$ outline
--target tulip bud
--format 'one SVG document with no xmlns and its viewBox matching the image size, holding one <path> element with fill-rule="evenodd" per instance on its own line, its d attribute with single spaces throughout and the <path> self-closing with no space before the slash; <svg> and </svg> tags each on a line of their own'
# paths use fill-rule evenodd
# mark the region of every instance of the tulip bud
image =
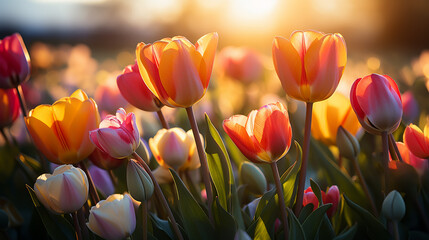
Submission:
<svg viewBox="0 0 429 240">
<path fill-rule="evenodd" d="M 98 129 L 94 130 L 89 133 L 91 141 L 101 150 L 107 153 L 111 156 L 115 158 L 124 158 L 130 156 L 137 148 L 140 141 L 139 131 L 138 130 L 134 113 L 126 113 L 124 109 L 121 108 L 116 111 L 116 116 L 108 115 L 100 124 Z"/>
<path fill-rule="evenodd" d="M 336 211 L 337 210 L 340 197 L 340 195 L 338 187 L 336 185 L 332 185 L 328 190 L 325 195 L 322 194 L 323 201 L 325 204 L 328 203 L 332 203 L 332 207 L 327 210 L 327 213 L 328 217 L 332 217 L 333 215 Z"/>
<path fill-rule="evenodd" d="M 265 191 L 267 188 L 267 182 L 265 177 L 263 173 L 257 166 L 252 163 L 248 162 L 243 162 L 240 169 L 240 178 L 242 183 L 246 185 L 247 185 L 247 189 L 252 193 L 258 195 L 262 195 Z"/>
<path fill-rule="evenodd" d="M 150 153 L 148 149 L 148 145 L 146 141 L 144 139 L 140 138 L 140 142 L 138 148 L 134 151 L 147 163 L 145 164 L 149 164 L 151 156 L 150 157 Z"/>
<path fill-rule="evenodd" d="M 394 190 L 388 194 L 383 202 L 382 207 L 382 212 L 385 217 L 390 220 L 395 221 L 400 221 L 404 216 L 406 211 L 406 207 L 403 199 L 399 192 L 395 190 Z"/>
<path fill-rule="evenodd" d="M 16 87 L 29 78 L 30 72 L 30 58 L 25 45 L 22 38 L 20 34 L 16 33 L 6 37 L 0 41 L 0 88 L 8 89 Z"/>
<path fill-rule="evenodd" d="M 76 211 L 81 208 L 86 201 L 87 200 L 89 188 L 87 176 L 81 169 L 73 167 L 72 165 L 61 165 L 54 170 L 53 174 L 43 174 L 38 177 L 34 186 L 35 192 L 39 200 L 46 208 L 55 213 L 58 214 L 68 213 Z"/>
<path fill-rule="evenodd" d="M 108 240 L 119 239 L 123 239 L 130 236 L 134 232 L 136 225 L 136 219 L 134 207 L 131 199 L 128 195 L 114 194 L 109 196 L 106 200 L 102 200 L 91 208 L 89 218 L 87 225 L 90 230 L 99 236 Z"/>
<path fill-rule="evenodd" d="M 152 181 L 148 173 L 133 159 L 128 162 L 127 169 L 127 184 L 128 190 L 132 197 L 141 202 L 148 200 L 152 195 L 154 190 L 154 186 Z"/>
<path fill-rule="evenodd" d="M 250 236 L 243 230 L 242 229 L 238 229 L 235 235 L 234 240 L 251 240 Z"/>
<path fill-rule="evenodd" d="M 419 115 L 419 107 L 417 101 L 413 95 L 412 91 L 408 91 L 403 94 L 402 95 L 403 113 L 402 120 L 406 125 L 412 123 Z"/>
<path fill-rule="evenodd" d="M 341 155 L 349 159 L 353 159 L 356 158 L 360 151 L 360 147 L 359 143 L 355 137 L 341 126 L 338 129 L 336 138 L 337 146 Z"/>
<path fill-rule="evenodd" d="M 313 203 L 313 211 L 317 209 L 319 204 L 319 200 L 318 199 L 312 190 L 311 187 L 308 187 L 304 192 L 303 202 L 303 206 L 305 206 L 311 203 L 312 205 Z"/>
<path fill-rule="evenodd" d="M 247 212 L 248 213 L 250 218 L 253 219 L 255 215 L 257 207 L 261 199 L 261 197 L 254 199 L 253 201 L 249 203 L 245 206 L 243 207 L 243 211 Z"/>
<path fill-rule="evenodd" d="M 112 181 L 112 179 L 107 171 L 94 165 L 91 165 L 88 169 L 89 171 L 95 186 L 99 192 L 100 191 L 104 196 L 109 196 L 115 192 L 115 187 Z"/>
<path fill-rule="evenodd" d="M 20 107 L 18 95 L 16 89 L 0 89 L 0 128 L 2 128 L 6 127 L 10 125 L 16 120 L 19 115 L 20 111 Z"/>
</svg>

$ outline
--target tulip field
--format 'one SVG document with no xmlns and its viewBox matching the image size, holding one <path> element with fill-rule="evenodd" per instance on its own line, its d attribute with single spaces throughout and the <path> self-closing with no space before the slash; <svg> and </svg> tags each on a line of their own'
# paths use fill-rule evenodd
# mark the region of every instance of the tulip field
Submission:
<svg viewBox="0 0 429 240">
<path fill-rule="evenodd" d="M 63 47 L 40 43 L 30 46 L 19 33 L 0 37 L 0 239 L 69 239 L 86 240 L 109 239 L 196 239 L 276 239 L 280 240 L 341 239 L 429 239 L 429 106 L 428 53 L 424 51 L 412 66 L 404 69 L 401 75 L 381 71 L 379 58 L 371 57 L 363 65 L 351 58 L 346 39 L 341 33 L 328 33 L 312 30 L 297 30 L 286 36 L 273 36 L 269 55 L 247 47 L 221 46 L 222 36 L 214 31 L 193 39 L 182 36 L 166 36 L 150 43 L 145 39 L 135 43 L 135 52 L 118 54 L 119 72 L 112 67 L 97 71 L 97 66 L 113 66 L 112 62 L 92 58 L 90 49 L 84 45 Z"/>
</svg>

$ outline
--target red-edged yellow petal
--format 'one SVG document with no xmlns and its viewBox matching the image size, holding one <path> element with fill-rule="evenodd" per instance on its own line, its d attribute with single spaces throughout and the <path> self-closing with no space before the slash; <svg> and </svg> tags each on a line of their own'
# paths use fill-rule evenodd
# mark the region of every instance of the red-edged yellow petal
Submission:
<svg viewBox="0 0 429 240">
<path fill-rule="evenodd" d="M 345 42 L 340 34 L 329 34 L 318 40 L 313 42 L 309 48 L 304 58 L 305 69 L 308 83 L 310 87 L 311 102 L 320 101 L 325 99 L 332 95 L 338 85 L 345 68 L 347 56 Z"/>
<path fill-rule="evenodd" d="M 30 111 L 29 115 L 25 120 L 28 129 L 33 139 L 35 144 L 50 161 L 58 164 L 62 164 L 58 157 L 58 153 L 65 150 L 65 146 L 62 145 L 56 134 L 57 130 L 52 114 L 52 110 L 50 105 L 40 105 L 31 111 Z"/>
<path fill-rule="evenodd" d="M 207 88 L 209 83 L 210 78 L 212 71 L 213 64 L 215 56 L 218 43 L 218 34 L 217 32 L 213 32 L 205 35 L 200 38 L 195 45 L 197 51 L 199 51 L 201 55 L 202 55 L 206 65 L 206 71 L 207 71 L 205 80 L 203 83 L 204 87 Z"/>
<path fill-rule="evenodd" d="M 274 65 L 278 76 L 284 89 L 288 95 L 296 99 L 302 100 L 300 90 L 301 79 L 301 75 L 302 69 L 300 56 L 289 40 L 281 37 L 275 37 L 272 50 L 273 58 Z"/>
<path fill-rule="evenodd" d="M 407 126 L 403 135 L 404 142 L 407 146 L 410 151 L 416 156 L 422 158 L 428 158 L 429 156 L 429 137 L 424 135 L 424 134 L 419 127 L 413 124 L 411 124 Z M 426 126 L 425 129 L 426 131 Z"/>
<path fill-rule="evenodd" d="M 143 43 L 138 43 L 136 50 L 136 54 L 139 71 L 141 75 L 143 80 L 149 89 L 157 98 L 161 99 L 162 96 L 159 92 L 157 83 L 160 83 L 158 69 L 158 65 L 155 60 L 152 45 L 148 44 L 146 45 Z"/>
<path fill-rule="evenodd" d="M 311 44 L 316 40 L 317 40 L 323 37 L 325 35 L 321 32 L 315 31 L 295 31 L 291 34 L 290 39 L 290 41 L 298 53 L 300 57 L 300 59 L 304 59 L 304 57 Z"/>
<path fill-rule="evenodd" d="M 205 76 L 205 63 L 200 53 L 196 51 L 194 47 L 187 48 L 182 41 L 175 40 L 167 45 L 164 50 L 159 68 L 159 72 L 161 80 L 161 83 L 169 98 L 167 106 L 168 105 L 175 107 L 188 107 L 200 100 L 203 96 L 206 90 L 203 85 L 202 80 Z"/>
</svg>

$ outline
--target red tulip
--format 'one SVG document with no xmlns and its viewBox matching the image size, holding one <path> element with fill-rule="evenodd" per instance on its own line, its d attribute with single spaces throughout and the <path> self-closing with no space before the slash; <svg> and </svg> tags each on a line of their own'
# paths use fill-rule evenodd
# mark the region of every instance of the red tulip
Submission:
<svg viewBox="0 0 429 240">
<path fill-rule="evenodd" d="M 402 115 L 402 102 L 399 90 L 394 80 L 386 75 L 371 74 L 365 77 L 357 79 L 353 84 L 351 89 L 350 98 L 351 104 L 357 116 L 359 121 L 365 130 L 373 134 L 380 134 L 383 132 L 391 133 L 397 129 L 401 121 Z"/>
<path fill-rule="evenodd" d="M 257 110 L 252 111 L 248 116 L 238 115 L 233 116 L 223 121 L 223 128 L 240 150 L 250 161 L 257 162 L 274 162 L 278 160 L 286 154 L 290 148 L 292 136 L 292 131 L 287 110 L 281 103 L 277 102 L 266 105 Z"/>
<path fill-rule="evenodd" d="M 125 158 L 120 159 L 112 157 L 106 152 L 103 151 L 97 148 L 96 147 L 92 154 L 88 157 L 91 162 L 98 167 L 103 169 L 106 170 L 111 170 L 115 169 L 121 165 L 125 159 Z"/>
<path fill-rule="evenodd" d="M 424 127 L 424 132 L 417 126 L 413 124 L 411 124 L 407 126 L 403 135 L 404 143 L 413 154 L 420 158 L 429 158 L 429 124 L 426 124 L 425 129 Z"/>
<path fill-rule="evenodd" d="M 20 107 L 19 100 L 16 89 L 0 89 L 0 129 L 8 126 L 12 124 L 17 118 L 20 112 Z"/>
<path fill-rule="evenodd" d="M 100 124 L 98 129 L 94 130 L 89 133 L 91 141 L 102 151 L 108 153 L 111 157 L 116 158 L 125 158 L 131 155 L 137 148 L 139 144 L 139 133 L 136 124 L 135 115 L 131 113 L 126 114 L 125 109 L 119 108 L 116 113 L 116 116 L 108 115 Z"/>
<path fill-rule="evenodd" d="M 141 76 L 139 70 L 137 63 L 133 65 L 129 65 L 124 69 L 122 74 L 117 77 L 117 83 L 119 90 L 124 98 L 132 105 L 144 111 L 149 111 L 153 112 L 155 111 L 159 111 L 163 105 L 160 101 L 149 89 L 146 85 Z"/>
<path fill-rule="evenodd" d="M 403 162 L 404 162 L 414 167 L 419 174 L 420 175 L 422 175 L 424 171 L 428 168 L 428 162 L 426 159 L 420 158 L 413 154 L 404 143 L 400 142 L 396 142 L 397 146 L 402 158 Z M 396 166 L 397 161 L 392 161 L 394 160 L 390 159 L 389 166 L 390 168 L 394 169 L 398 168 Z"/>
<path fill-rule="evenodd" d="M 336 211 L 337 210 L 340 197 L 339 189 L 336 185 L 332 185 L 328 190 L 327 192 L 321 191 L 323 204 L 331 203 L 332 207 L 327 210 L 327 213 L 328 217 L 332 217 L 333 215 Z M 311 187 L 309 187 L 304 191 L 303 206 L 304 206 L 310 203 L 314 205 L 313 211 L 318 208 L 319 204 L 319 202 Z"/>
<path fill-rule="evenodd" d="M 0 87 L 5 89 L 17 87 L 20 84 L 28 79 L 30 74 L 30 58 L 24 43 L 20 34 L 16 33 L 12 35 L 7 37 L 0 41 Z"/>
<path fill-rule="evenodd" d="M 291 35 L 289 40 L 278 36 L 274 39 L 272 52 L 275 69 L 285 91 L 289 96 L 298 100 L 308 102 L 315 102 L 325 100 L 333 94 L 337 87 L 344 71 L 347 59 L 347 52 L 345 42 L 341 34 L 326 34 L 314 31 L 294 31 Z"/>
</svg>

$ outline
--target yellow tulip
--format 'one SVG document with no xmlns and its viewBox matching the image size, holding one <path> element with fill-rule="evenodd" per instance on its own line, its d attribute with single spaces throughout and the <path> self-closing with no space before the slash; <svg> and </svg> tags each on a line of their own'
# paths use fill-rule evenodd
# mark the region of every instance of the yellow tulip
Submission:
<svg viewBox="0 0 429 240">
<path fill-rule="evenodd" d="M 88 131 L 97 129 L 100 121 L 97 105 L 93 99 L 88 97 L 84 91 L 78 89 L 69 97 L 62 98 L 51 105 L 40 105 L 33 109 L 25 119 L 26 124 L 30 134 L 34 140 L 36 147 L 52 162 L 58 164 L 74 164 L 79 162 L 89 156 L 93 151 L 95 147 L 90 140 Z"/>
<path fill-rule="evenodd" d="M 195 45 L 184 37 L 178 36 L 171 38 L 165 38 L 152 44 L 138 43 L 136 50 L 137 61 L 140 73 L 144 82 L 153 94 L 164 104 L 171 107 L 182 107 L 186 108 L 191 106 L 203 97 L 208 87 L 218 40 L 218 33 L 209 33 L 200 38 Z"/>
<path fill-rule="evenodd" d="M 349 99 L 340 93 L 336 92 L 329 98 L 327 100 L 315 103 L 312 116 L 313 120 L 311 129 L 312 135 L 315 139 L 319 140 L 328 145 L 335 145 L 337 133 L 339 126 L 341 126 L 355 136 L 361 126 L 351 106 Z"/>
</svg>

